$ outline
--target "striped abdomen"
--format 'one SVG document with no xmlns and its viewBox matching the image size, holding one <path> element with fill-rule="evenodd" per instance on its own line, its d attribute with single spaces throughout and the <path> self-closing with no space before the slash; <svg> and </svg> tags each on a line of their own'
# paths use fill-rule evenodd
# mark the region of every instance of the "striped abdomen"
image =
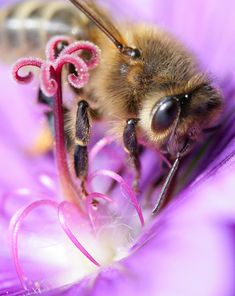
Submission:
<svg viewBox="0 0 235 296">
<path fill-rule="evenodd" d="M 11 60 L 23 55 L 35 54 L 42 55 L 46 43 L 51 36 L 64 34 L 72 36 L 76 39 L 87 39 L 87 31 L 89 26 L 89 22 L 85 16 L 71 6 L 59 1 L 54 1 L 42 2 L 35 0 L 30 1 L 24 1 L 9 7 L 0 9 L 0 56 L 1 60 Z"/>
</svg>

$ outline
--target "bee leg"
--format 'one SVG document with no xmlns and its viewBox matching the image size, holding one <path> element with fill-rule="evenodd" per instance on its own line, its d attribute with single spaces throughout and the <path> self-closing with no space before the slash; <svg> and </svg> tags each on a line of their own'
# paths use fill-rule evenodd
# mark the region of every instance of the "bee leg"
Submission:
<svg viewBox="0 0 235 296">
<path fill-rule="evenodd" d="M 109 196 L 115 188 L 117 185 L 117 184 L 116 180 L 112 180 L 112 181 L 106 192 L 107 195 Z M 123 164 L 117 171 L 116 173 L 119 175 L 123 175 L 125 171 L 125 167 Z"/>
<path fill-rule="evenodd" d="M 139 192 L 139 182 L 141 174 L 141 165 L 139 157 L 139 146 L 137 140 L 136 130 L 136 126 L 139 120 L 140 119 L 134 118 L 132 118 L 127 120 L 126 125 L 124 129 L 123 136 L 123 141 L 125 149 L 128 152 L 135 169 L 135 177 L 133 183 L 133 188 L 135 192 Z"/>
<path fill-rule="evenodd" d="M 88 172 L 88 153 L 87 146 L 89 141 L 90 135 L 89 109 L 89 107 L 88 103 L 84 100 L 78 102 L 78 106 L 76 118 L 76 127 L 75 138 L 74 161 L 74 168 L 76 176 L 81 180 L 81 184 L 82 192 L 86 197 L 88 194 L 86 189 L 86 185 L 85 185 Z"/>
</svg>

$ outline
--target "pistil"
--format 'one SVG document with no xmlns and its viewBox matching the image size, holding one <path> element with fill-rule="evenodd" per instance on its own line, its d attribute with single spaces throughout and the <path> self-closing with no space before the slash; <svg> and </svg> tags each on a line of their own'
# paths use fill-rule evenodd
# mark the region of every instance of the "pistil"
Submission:
<svg viewBox="0 0 235 296">
<path fill-rule="evenodd" d="M 78 200 L 78 196 L 82 196 L 81 195 L 78 189 L 75 185 L 68 167 L 66 150 L 65 150 L 64 127 L 63 113 L 62 102 L 62 90 L 61 77 L 61 73 L 55 73 L 55 79 L 58 85 L 56 94 L 53 106 L 54 124 L 55 134 L 55 158 L 57 166 L 57 170 L 59 177 L 61 187 L 63 194 L 66 198 L 70 200 L 80 207 L 79 201 Z"/>
</svg>

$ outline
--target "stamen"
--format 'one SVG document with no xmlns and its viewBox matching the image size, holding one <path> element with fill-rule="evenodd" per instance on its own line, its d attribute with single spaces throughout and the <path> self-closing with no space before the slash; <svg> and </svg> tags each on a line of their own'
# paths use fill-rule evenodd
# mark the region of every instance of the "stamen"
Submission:
<svg viewBox="0 0 235 296">
<path fill-rule="evenodd" d="M 94 172 L 93 172 L 88 176 L 87 183 L 88 186 L 91 187 L 91 180 L 98 176 L 105 176 L 109 177 L 118 182 L 123 190 L 122 193 L 126 192 L 132 203 L 138 215 L 141 225 L 144 226 L 144 220 L 142 211 L 135 194 L 131 188 L 127 183 L 121 176 L 114 172 L 109 170 L 98 170 Z"/>
<path fill-rule="evenodd" d="M 58 215 L 60 224 L 63 229 L 69 238 L 73 243 L 84 255 L 86 257 L 94 264 L 97 266 L 101 266 L 100 265 L 90 254 L 82 245 L 77 239 L 72 232 L 66 222 L 65 215 L 65 206 L 68 204 L 72 205 L 71 204 L 65 201 L 61 203 L 58 208 Z"/>
<path fill-rule="evenodd" d="M 13 260 L 18 277 L 23 288 L 27 290 L 31 286 L 29 285 L 30 281 L 25 275 L 20 264 L 19 258 L 18 247 L 18 242 L 19 232 L 22 226 L 23 221 L 28 215 L 31 212 L 38 207 L 43 206 L 48 206 L 56 210 L 58 214 L 59 223 L 66 234 L 73 243 L 81 252 L 86 257 L 94 264 L 99 267 L 100 265 L 92 256 L 82 245 L 74 235 L 70 229 L 66 222 L 65 215 L 65 205 L 74 205 L 65 201 L 60 204 L 54 201 L 50 200 L 40 200 L 32 203 L 28 206 L 22 210 L 17 212 L 12 218 L 10 222 L 9 230 L 10 236 L 10 242 Z M 77 206 L 76 209 L 77 211 Z"/>
<path fill-rule="evenodd" d="M 62 191 L 63 189 L 64 196 L 74 202 L 80 207 L 80 205 L 78 201 L 78 197 L 80 193 L 74 183 L 69 170 L 67 162 L 67 155 L 65 147 L 64 130 L 63 112 L 62 103 L 62 94 L 61 77 L 61 73 L 56 73 L 56 80 L 59 87 L 57 88 L 56 97 L 53 106 L 54 119 L 55 135 L 55 156 L 57 164 L 57 168 L 59 175 Z"/>
<path fill-rule="evenodd" d="M 17 274 L 23 288 L 27 290 L 29 288 L 27 282 L 28 284 L 28 280 L 27 278 L 24 274 L 20 264 L 18 250 L 18 237 L 21 226 L 26 216 L 36 208 L 43 205 L 46 206 L 53 207 L 51 208 L 57 209 L 58 205 L 58 203 L 54 201 L 48 200 L 40 200 L 35 202 L 34 202 L 24 209 L 22 211 L 18 211 L 12 218 L 10 222 L 9 230 L 10 236 L 10 241 L 11 249 L 13 257 L 13 260 Z"/>
</svg>

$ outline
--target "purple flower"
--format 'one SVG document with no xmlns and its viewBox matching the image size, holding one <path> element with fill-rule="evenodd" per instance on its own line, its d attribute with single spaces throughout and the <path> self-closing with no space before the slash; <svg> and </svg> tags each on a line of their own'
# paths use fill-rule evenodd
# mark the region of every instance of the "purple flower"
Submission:
<svg viewBox="0 0 235 296">
<path fill-rule="evenodd" d="M 97 192 L 105 192 L 110 181 L 103 176 L 115 178 L 122 186 L 115 188 L 111 199 L 102 194 L 89 197 L 101 198 L 98 214 L 87 202 L 87 209 L 90 220 L 82 216 L 77 208 L 62 199 L 65 195 L 59 194 L 57 173 L 54 167 L 54 159 L 50 153 L 37 153 L 42 149 L 38 140 L 46 129 L 42 108 L 38 107 L 35 101 L 37 85 L 18 86 L 11 82 L 8 71 L 5 66 L 1 67 L 1 87 L 8 92 L 1 95 L 0 105 L 2 141 L 0 143 L 1 154 L 0 187 L 1 198 L 0 227 L 1 231 L 0 244 L 0 294 L 24 295 L 16 271 L 22 276 L 21 280 L 29 287 L 46 295 L 159 295 L 163 296 L 178 295 L 221 295 L 226 296 L 234 295 L 233 275 L 234 271 L 234 240 L 235 202 L 233 172 L 235 168 L 234 118 L 235 87 L 233 71 L 235 60 L 232 49 L 234 45 L 234 5 L 232 1 L 185 1 L 181 0 L 167 1 L 138 1 L 113 1 L 111 7 L 119 18 L 126 16 L 135 19 L 157 23 L 171 30 L 190 47 L 194 50 L 201 60 L 202 66 L 213 73 L 223 91 L 225 99 L 225 108 L 221 127 L 209 137 L 203 146 L 186 160 L 179 174 L 179 182 L 182 187 L 171 203 L 154 219 L 149 219 L 148 211 L 144 210 L 146 224 L 143 229 L 138 219 L 141 215 L 128 184 L 130 177 L 129 172 L 124 173 L 125 182 L 118 175 L 109 172 L 118 169 L 123 162 L 123 151 L 114 144 L 110 144 L 110 138 L 103 138 L 99 144 L 91 144 L 91 167 L 90 182 Z M 146 151 L 142 157 L 143 169 L 142 190 L 146 189 L 154 172 L 160 168 L 157 160 L 153 163 L 152 151 Z M 15 229 L 13 239 L 18 240 L 17 249 L 12 250 L 18 260 L 19 265 L 14 266 L 7 237 Z M 10 233 L 8 227 L 10 219 L 21 206 L 25 209 L 23 215 L 31 211 L 22 223 L 17 220 L 19 213 L 12 219 Z M 102 126 L 95 126 L 97 139 L 103 134 Z M 154 196 L 158 196 L 159 188 L 154 192 Z M 100 173 L 93 173 L 97 168 Z M 20 226 L 19 234 L 16 226 Z"/>
</svg>

